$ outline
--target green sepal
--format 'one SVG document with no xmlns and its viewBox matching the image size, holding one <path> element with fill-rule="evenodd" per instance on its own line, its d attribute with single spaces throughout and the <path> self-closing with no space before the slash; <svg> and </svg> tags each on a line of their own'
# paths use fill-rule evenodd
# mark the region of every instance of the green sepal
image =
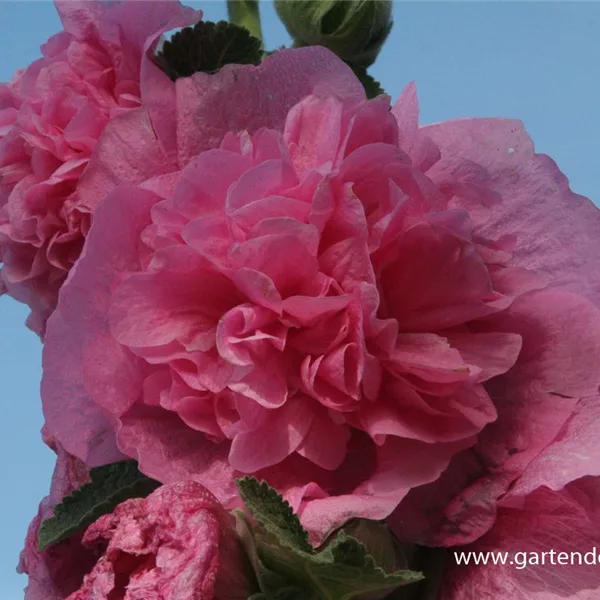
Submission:
<svg viewBox="0 0 600 600">
<path fill-rule="evenodd" d="M 197 72 L 215 73 L 228 64 L 248 64 L 259 65 L 263 58 L 262 41 L 252 35 L 247 28 L 225 21 L 220 21 L 216 23 L 209 21 L 200 21 L 196 25 L 184 28 L 173 35 L 171 39 L 165 42 L 155 55 L 155 63 L 173 80 L 183 77 L 188 77 Z"/>
<path fill-rule="evenodd" d="M 372 99 L 385 92 L 379 81 L 378 81 L 368 73 L 366 68 L 362 67 L 353 67 L 353 71 L 364 87 L 367 98 Z"/>
</svg>

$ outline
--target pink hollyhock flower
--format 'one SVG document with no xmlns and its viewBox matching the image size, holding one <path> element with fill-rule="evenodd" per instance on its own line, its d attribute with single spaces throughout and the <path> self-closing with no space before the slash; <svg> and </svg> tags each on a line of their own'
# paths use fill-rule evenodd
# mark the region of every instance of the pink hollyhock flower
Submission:
<svg viewBox="0 0 600 600">
<path fill-rule="evenodd" d="M 0 258 L 4 263 L 0 284 L 9 294 L 32 307 L 28 325 L 42 336 L 47 318 L 55 308 L 60 287 L 80 253 L 95 205 L 120 181 L 138 183 L 153 177 L 154 189 L 161 190 L 171 181 L 169 174 L 179 170 L 198 151 L 217 146 L 226 131 L 243 128 L 252 132 L 262 126 L 281 128 L 288 110 L 307 93 L 333 91 L 355 93 L 360 86 L 347 67 L 325 48 L 312 48 L 278 53 L 258 67 L 233 65 L 212 76 L 202 73 L 172 82 L 153 62 L 151 55 L 162 32 L 197 22 L 203 13 L 182 7 L 176 0 L 152 1 L 130 0 L 110 6 L 104 2 L 64 0 L 56 3 L 66 29 L 42 46 L 44 57 L 25 70 L 15 82 L 0 89 Z M 233 103 L 239 108 L 233 113 L 222 110 Z"/>
<path fill-rule="evenodd" d="M 43 57 L 21 72 L 13 82 L 0 88 L 0 260 L 3 264 L 0 283 L 10 295 L 32 307 L 29 326 L 42 335 L 45 321 L 56 305 L 58 291 L 71 267 L 80 254 L 84 238 L 89 228 L 92 203 L 76 193 L 79 179 L 87 165 L 101 134 L 111 119 L 140 105 L 140 71 L 145 39 L 166 29 L 197 22 L 202 15 L 173 0 L 112 2 L 57 0 L 56 5 L 65 30 L 50 38 L 42 47 Z"/>
<path fill-rule="evenodd" d="M 509 489 L 523 497 L 544 486 L 556 491 L 580 477 L 600 475 L 598 448 L 595 441 L 600 433 L 599 363 L 600 329 L 597 310 L 600 305 L 600 271 L 596 268 L 600 255 L 600 211 L 588 200 L 571 192 L 567 181 L 549 157 L 534 154 L 532 144 L 518 123 L 509 120 L 466 119 L 427 127 L 422 130 L 441 148 L 442 162 L 457 160 L 479 162 L 490 176 L 488 188 L 502 196 L 502 203 L 496 207 L 481 228 L 486 235 L 501 236 L 514 235 L 511 263 L 539 273 L 547 284 L 545 290 L 532 293 L 519 300 L 504 314 L 487 321 L 491 326 L 521 334 L 524 346 L 517 363 L 506 375 L 487 384 L 500 414 L 496 422 L 483 430 L 475 447 L 457 455 L 439 481 L 411 492 L 390 520 L 401 537 L 427 545 L 466 544 L 482 536 L 495 522 L 497 505 Z M 496 146 L 486 154 L 482 150 L 492 138 Z"/>
<path fill-rule="evenodd" d="M 391 519 L 402 535 L 409 516 L 408 540 L 459 543 L 456 537 L 479 537 L 493 525 L 497 501 L 533 460 L 552 444 L 578 409 L 588 414 L 582 399 L 596 398 L 600 382 L 599 241 L 600 214 L 588 200 L 573 195 L 552 161 L 537 155 L 520 122 L 504 120 L 465 120 L 419 129 L 415 88 L 409 87 L 391 112 L 386 96 L 366 102 L 357 95 L 310 95 L 289 111 L 283 134 L 267 129 L 226 135 L 218 149 L 200 152 L 175 178 L 116 188 L 99 207 L 82 258 L 73 272 L 47 330 L 42 391 L 47 426 L 69 451 L 92 465 L 135 456 L 144 472 L 163 482 L 195 478 L 228 505 L 236 502 L 235 475 L 250 473 L 267 480 L 285 494 L 317 541 L 350 517 L 386 518 L 401 504 Z M 578 478 L 594 468 L 584 455 L 568 467 Z M 442 534 L 435 518 L 451 521 Z M 129 211 L 118 210 L 127 198 Z"/>
<path fill-rule="evenodd" d="M 240 541 L 235 531 L 234 519 L 204 487 L 193 481 L 160 487 L 145 499 L 130 499 L 120 504 L 113 513 L 102 516 L 88 528 L 83 537 L 83 546 L 93 549 L 101 548 L 101 555 L 77 591 L 68 596 L 68 600 L 109 600 L 117 597 L 126 600 L 246 600 L 252 593 L 252 573 Z"/>
<path fill-rule="evenodd" d="M 66 496 L 89 480 L 87 468 L 81 461 L 67 453 L 59 443 L 45 436 L 45 441 L 57 454 L 57 463 L 53 474 L 49 495 L 41 501 L 37 515 L 29 527 L 24 549 L 21 553 L 18 571 L 28 575 L 29 579 L 25 594 L 25 600 L 63 600 L 81 585 L 84 575 L 90 571 L 96 560 L 96 552 L 81 546 L 81 534 L 77 534 L 73 537 L 43 551 L 39 551 L 37 535 L 42 521 L 52 516 L 54 507 Z"/>
</svg>

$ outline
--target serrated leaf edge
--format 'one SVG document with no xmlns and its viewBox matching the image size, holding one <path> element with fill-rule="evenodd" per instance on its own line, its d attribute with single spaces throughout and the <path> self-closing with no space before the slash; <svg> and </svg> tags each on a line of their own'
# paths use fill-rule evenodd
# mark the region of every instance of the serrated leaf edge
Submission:
<svg viewBox="0 0 600 600">
<path fill-rule="evenodd" d="M 254 477 L 245 477 L 237 479 L 235 483 L 246 506 L 258 523 L 277 538 L 277 542 L 289 547 L 293 550 L 304 552 L 312 556 L 315 552 L 313 547 L 308 540 L 308 533 L 302 525 L 299 519 L 288 502 L 273 488 L 264 480 L 260 481 Z M 258 499 L 261 493 L 271 498 L 276 503 L 280 504 L 281 508 L 285 511 L 288 523 L 293 534 L 297 538 L 298 546 L 294 547 L 286 543 L 277 537 L 276 532 L 272 531 L 269 522 L 261 518 L 261 516 L 255 512 L 249 504 L 248 499 L 243 488 L 246 484 L 255 488 L 255 495 Z"/>
<path fill-rule="evenodd" d="M 69 516 L 68 511 L 70 506 L 76 506 L 80 499 L 84 499 L 90 490 L 99 489 L 109 476 L 103 473 L 95 480 L 93 475 L 105 467 L 101 467 L 90 470 L 90 481 L 84 484 L 62 499 L 53 509 L 53 516 L 43 520 L 37 532 L 38 548 L 41 551 L 68 538 L 76 532 L 93 522 L 101 516 L 113 511 L 115 506 L 130 498 L 146 496 L 161 484 L 147 477 L 137 470 L 136 461 L 122 461 L 129 470 L 135 462 L 136 472 L 132 473 L 136 478 L 126 485 L 117 489 L 75 519 L 69 526 L 65 525 L 61 531 L 60 522 Z M 144 491 L 140 493 L 135 492 L 136 488 L 144 486 Z M 59 523 L 58 531 L 52 534 L 52 528 Z M 113 463 L 107 467 L 114 467 L 117 463 Z"/>
</svg>

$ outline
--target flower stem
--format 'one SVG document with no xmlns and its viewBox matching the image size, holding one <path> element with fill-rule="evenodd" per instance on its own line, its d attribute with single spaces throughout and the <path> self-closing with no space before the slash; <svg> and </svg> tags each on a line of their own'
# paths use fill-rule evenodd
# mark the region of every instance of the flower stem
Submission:
<svg viewBox="0 0 600 600">
<path fill-rule="evenodd" d="M 244 27 L 255 37 L 261 40 L 263 40 L 258 0 L 227 0 L 229 20 L 237 25 Z"/>
</svg>

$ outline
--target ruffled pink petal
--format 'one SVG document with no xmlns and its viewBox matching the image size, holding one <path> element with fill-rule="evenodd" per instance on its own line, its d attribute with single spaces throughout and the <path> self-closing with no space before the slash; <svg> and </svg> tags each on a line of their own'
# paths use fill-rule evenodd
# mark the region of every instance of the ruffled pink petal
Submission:
<svg viewBox="0 0 600 600">
<path fill-rule="evenodd" d="M 343 102 L 339 97 L 331 96 L 322 99 L 314 96 L 310 96 L 293 107 L 287 117 L 284 132 L 284 140 L 290 147 L 293 164 L 298 169 L 317 168 L 326 163 L 333 164 L 336 159 L 341 140 L 343 123 Z"/>
<path fill-rule="evenodd" d="M 525 492 L 542 483 L 539 477 L 556 468 L 548 482 L 563 485 L 578 477 L 597 473 L 594 462 L 585 459 L 591 455 L 585 451 L 587 435 L 594 436 L 595 416 L 591 401 L 582 403 L 580 397 L 593 393 L 600 384 L 600 373 L 590 365 L 599 364 L 597 327 L 598 319 L 597 309 L 585 299 L 565 292 L 543 291 L 529 294 L 520 299 L 496 322 L 488 322 L 492 330 L 509 330 L 522 337 L 523 347 L 517 363 L 505 376 L 493 379 L 486 387 L 498 410 L 498 419 L 480 434 L 476 453 L 467 452 L 456 457 L 439 480 L 433 484 L 411 492 L 392 517 L 391 524 L 401 537 L 429 545 L 446 545 L 470 543 L 485 533 L 494 523 L 497 503 L 513 483 L 519 489 L 519 477 L 524 476 L 522 488 Z M 544 453 L 560 450 L 562 439 L 568 444 L 563 448 L 570 451 L 578 441 L 567 434 L 575 410 L 578 422 L 587 418 L 592 429 L 581 436 L 582 456 L 563 455 L 554 467 L 544 461 Z M 574 467 L 572 473 L 561 467 L 561 463 Z M 524 475 L 532 464 L 531 477 Z"/>
<path fill-rule="evenodd" d="M 424 223 L 413 227 L 397 243 L 397 263 L 383 271 L 381 280 L 385 290 L 389 315 L 394 317 L 405 331 L 425 331 L 438 330 L 458 325 L 470 320 L 490 314 L 496 311 L 489 305 L 495 298 L 487 270 L 481 258 L 472 246 L 441 227 Z M 427 279 L 422 276 L 424 271 L 428 272 Z"/>
<path fill-rule="evenodd" d="M 425 171 L 439 160 L 440 152 L 437 146 L 419 127 L 419 109 L 415 84 L 411 82 L 404 89 L 392 109 L 392 113 L 398 122 L 399 147 L 409 155 L 414 165 Z"/>
<path fill-rule="evenodd" d="M 482 371 L 477 375 L 477 381 L 484 381 L 506 373 L 517 362 L 522 346 L 522 337 L 516 333 L 491 332 L 487 333 L 452 333 L 444 334 L 452 348 L 456 349 L 466 364 L 475 366 Z"/>
<path fill-rule="evenodd" d="M 575 482 L 558 492 L 543 487 L 528 495 L 521 508 L 503 508 L 499 512 L 496 524 L 490 532 L 474 544 L 457 548 L 455 552 L 494 552 L 496 560 L 505 559 L 506 565 L 493 565 L 491 556 L 487 565 L 457 565 L 451 552 L 439 599 L 444 600 L 494 600 L 499 597 L 514 600 L 595 600 L 600 592 L 600 576 L 597 559 L 597 547 L 600 541 L 599 514 L 599 479 L 586 478 Z"/>
<path fill-rule="evenodd" d="M 253 473 L 281 462 L 299 447 L 303 442 L 314 420 L 314 415 L 304 396 L 296 399 L 290 399 L 280 408 L 274 409 L 263 425 L 254 430 L 237 434 L 232 442 L 229 457 L 229 461 L 233 468 L 242 473 Z"/>
<path fill-rule="evenodd" d="M 166 484 L 191 479 L 199 482 L 219 498 L 227 506 L 237 497 L 237 489 L 233 483 L 234 472 L 228 461 L 228 448 L 222 444 L 207 443 L 203 434 L 190 428 L 176 415 L 160 409 L 139 406 L 132 409 L 122 418 L 117 434 L 119 447 L 125 454 L 138 460 L 140 471 Z"/>
<path fill-rule="evenodd" d="M 113 190 L 121 183 L 135 184 L 174 170 L 176 166 L 171 162 L 151 126 L 147 110 L 142 107 L 128 112 L 115 118 L 108 124 L 96 146 L 89 166 L 79 183 L 78 194 L 87 207 L 94 208 Z"/>
<path fill-rule="evenodd" d="M 322 541 L 330 532 L 358 514 L 363 518 L 378 520 L 384 519 L 411 489 L 437 479 L 448 463 L 449 455 L 473 444 L 472 439 L 446 444 L 429 444 L 405 439 L 389 438 L 383 446 L 377 448 L 377 466 L 373 473 L 353 489 L 344 494 L 308 501 L 300 514 L 302 522 L 312 534 L 314 541 Z"/>
<path fill-rule="evenodd" d="M 408 334 L 402 333 L 397 337 L 395 350 L 391 353 L 388 369 L 413 375 L 423 379 L 440 382 L 464 381 L 469 376 L 470 370 L 463 357 L 459 351 L 450 345 L 449 341 L 445 338 L 434 334 Z"/>
<path fill-rule="evenodd" d="M 600 458 L 598 454 L 598 441 L 600 433 L 600 396 L 592 396 L 581 400 L 562 430 L 548 447 L 528 465 L 523 474 L 516 482 L 504 502 L 509 503 L 511 498 L 518 499 L 543 486 L 559 491 L 571 481 L 588 475 L 600 476 Z"/>
<path fill-rule="evenodd" d="M 189 248 L 178 246 L 164 249 L 159 256 L 154 272 L 136 274 L 126 279 L 113 293 L 110 311 L 111 331 L 119 343 L 135 347 L 152 347 L 165 345 L 178 340 L 189 350 L 207 350 L 214 346 L 216 329 L 220 316 L 230 308 L 235 297 L 235 289 L 231 282 Z M 201 309 L 198 305 L 198 296 L 203 296 L 205 302 Z"/>
<path fill-rule="evenodd" d="M 341 465 L 346 456 L 350 432 L 343 426 L 335 422 L 327 412 L 317 413 L 311 424 L 310 428 L 302 443 L 297 449 L 297 453 L 323 469 L 334 471 Z"/>
<path fill-rule="evenodd" d="M 103 547 L 103 553 L 85 579 L 80 589 L 68 597 L 68 600 L 85 600 L 92 598 L 107 600 L 119 596 L 126 600 L 193 600 L 225 596 L 234 600 L 247 598 L 251 588 L 249 569 L 232 518 L 206 489 L 197 483 L 189 481 L 161 487 L 147 497 L 127 500 L 116 507 L 113 513 L 102 516 L 86 530 L 83 540 L 90 547 Z"/>
<path fill-rule="evenodd" d="M 123 270 L 134 268 L 139 265 L 136 239 L 149 221 L 149 209 L 157 199 L 152 193 L 125 188 L 109 196 L 100 208 L 91 231 L 86 252 L 76 267 L 82 272 L 66 290 L 48 327 L 48 345 L 44 346 L 42 388 L 44 414 L 50 434 L 60 440 L 67 451 L 92 466 L 119 460 L 123 456 L 117 448 L 109 417 L 96 402 L 99 398 L 95 394 L 96 390 L 87 388 L 82 376 L 86 369 L 85 357 L 94 355 L 87 349 L 99 343 L 104 351 L 111 349 L 107 354 L 95 354 L 94 367 L 103 365 L 107 368 L 95 369 L 95 377 L 107 380 L 101 395 L 105 402 L 112 402 L 105 395 L 114 389 L 114 398 L 122 397 L 119 388 L 124 380 L 114 379 L 115 355 L 126 362 L 130 360 L 108 335 L 107 312 L 111 289 L 119 279 Z M 121 210 L 123 197 L 133 200 L 125 213 Z M 117 224 L 112 222 L 115 211 L 122 215 Z M 121 362 L 121 366 L 135 378 L 134 374 Z M 66 413 L 70 415 L 69 419 L 63 418 Z"/>
<path fill-rule="evenodd" d="M 344 98 L 360 100 L 364 98 L 364 90 L 350 69 L 331 52 L 321 47 L 308 47 L 299 49 L 280 51 L 269 57 L 258 67 L 251 66 L 227 65 L 215 75 L 196 73 L 191 77 L 178 79 L 175 83 L 177 108 L 178 155 L 180 162 L 184 164 L 201 151 L 218 145 L 228 131 L 246 130 L 252 133 L 264 127 L 282 130 L 288 111 L 303 98 L 312 93 L 322 97 L 332 93 Z M 173 117 L 162 113 L 153 115 L 153 121 Z M 232 106 L 236 107 L 235 112 L 227 109 Z"/>
<path fill-rule="evenodd" d="M 425 127 L 424 132 L 433 139 L 440 148 L 443 156 L 461 157 L 482 165 L 492 177 L 492 189 L 501 195 L 502 203 L 495 208 L 483 231 L 491 238 L 517 233 L 517 244 L 513 256 L 514 264 L 535 270 L 553 286 L 583 294 L 596 303 L 600 302 L 600 272 L 596 267 L 600 258 L 600 240 L 597 234 L 600 227 L 600 213 L 590 200 L 571 191 L 566 178 L 548 156 L 534 154 L 533 144 L 520 121 L 504 119 L 463 119 Z"/>
<path fill-rule="evenodd" d="M 555 290 L 531 292 L 517 300 L 506 313 L 491 320 L 489 326 L 497 331 L 509 331 L 521 335 L 523 343 L 518 362 L 509 374 L 509 379 L 526 385 L 539 382 L 543 390 L 558 395 L 574 398 L 595 395 L 600 387 L 600 372 L 595 368 L 600 362 L 600 309 L 585 298 L 571 293 Z"/>
</svg>

